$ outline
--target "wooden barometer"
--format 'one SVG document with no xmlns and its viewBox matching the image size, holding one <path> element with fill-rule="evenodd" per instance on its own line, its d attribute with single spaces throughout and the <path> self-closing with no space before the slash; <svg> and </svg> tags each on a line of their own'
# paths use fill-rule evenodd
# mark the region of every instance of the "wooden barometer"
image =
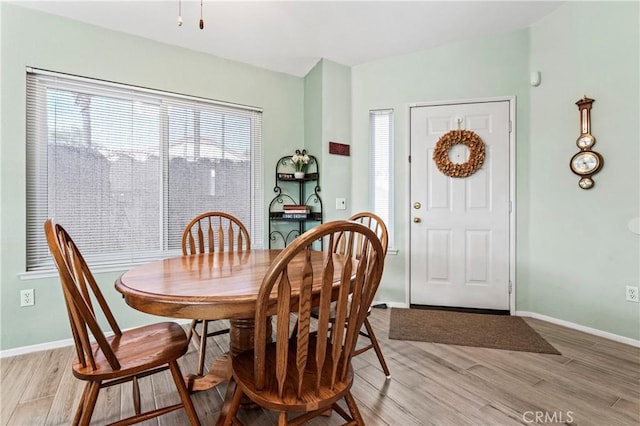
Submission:
<svg viewBox="0 0 640 426">
<path fill-rule="evenodd" d="M 596 139 L 591 133 L 591 128 L 590 113 L 594 99 L 584 97 L 576 102 L 580 115 L 580 134 L 576 142 L 576 146 L 581 150 L 571 158 L 570 165 L 571 171 L 580 177 L 579 183 L 579 187 L 583 189 L 589 189 L 593 187 L 594 183 L 592 176 L 602 169 L 603 163 L 603 157 L 599 154 L 591 149 L 595 143 Z"/>
</svg>

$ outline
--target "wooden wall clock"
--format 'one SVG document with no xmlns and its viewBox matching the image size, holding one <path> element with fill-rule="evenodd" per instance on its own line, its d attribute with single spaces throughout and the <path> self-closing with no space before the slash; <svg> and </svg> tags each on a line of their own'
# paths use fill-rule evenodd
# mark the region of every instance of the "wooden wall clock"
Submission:
<svg viewBox="0 0 640 426">
<path fill-rule="evenodd" d="M 600 154 L 592 150 L 592 148 L 596 141 L 595 137 L 591 133 L 590 113 L 594 100 L 585 96 L 576 103 L 580 113 L 580 126 L 581 132 L 576 142 L 580 151 L 571 158 L 570 165 L 571 171 L 580 177 L 579 183 L 579 187 L 583 189 L 589 189 L 593 187 L 594 183 L 592 176 L 601 170 L 603 163 L 603 159 Z"/>
</svg>

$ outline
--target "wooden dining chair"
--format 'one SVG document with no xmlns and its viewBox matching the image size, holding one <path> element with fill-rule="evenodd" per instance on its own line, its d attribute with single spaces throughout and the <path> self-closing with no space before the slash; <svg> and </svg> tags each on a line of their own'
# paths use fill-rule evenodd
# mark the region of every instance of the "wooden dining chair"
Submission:
<svg viewBox="0 0 640 426">
<path fill-rule="evenodd" d="M 232 359 L 232 375 L 217 425 L 238 424 L 237 413 L 243 395 L 262 407 L 279 412 L 278 424 L 301 424 L 331 408 L 351 424 L 364 424 L 351 390 L 354 378 L 351 362 L 359 332 L 379 284 L 383 268 L 384 252 L 379 239 L 374 232 L 362 224 L 342 220 L 322 224 L 302 234 L 280 253 L 272 263 L 264 277 L 256 302 L 254 350 L 241 353 Z M 310 256 L 313 243 L 322 238 L 325 242 L 325 259 L 321 269 L 313 269 Z M 316 331 L 310 332 L 311 306 L 318 306 L 319 317 Z M 290 339 L 290 314 L 297 311 L 297 332 Z M 272 314 L 276 316 L 275 342 L 270 343 L 269 326 Z M 335 325 L 330 327 L 331 300 L 335 300 Z M 345 242 L 344 249 L 337 253 L 335 247 L 339 240 Z M 357 244 L 363 251 L 363 255 L 356 261 L 355 252 Z M 344 398 L 346 410 L 337 402 Z M 295 418 L 289 419 L 288 413 L 299 413 Z"/>
<path fill-rule="evenodd" d="M 249 232 L 243 223 L 232 215 L 222 212 L 213 211 L 198 215 L 187 224 L 182 235 L 182 249 L 183 255 L 191 255 L 203 253 L 226 252 L 238 252 L 249 251 L 251 247 Z M 199 343 L 198 356 L 199 354 L 197 376 L 203 376 L 206 350 L 206 341 L 208 337 L 229 333 L 229 328 L 212 331 L 209 331 L 209 325 L 211 321 L 199 319 L 193 319 L 187 335 L 190 341 L 193 335 L 196 335 Z M 201 324 L 201 332 L 197 330 L 197 324 Z"/>
<path fill-rule="evenodd" d="M 388 242 L 388 234 L 386 226 L 380 217 L 370 212 L 362 212 L 351 216 L 348 220 L 356 221 L 368 227 L 374 231 L 380 240 L 383 248 L 384 256 L 386 257 Z M 360 330 L 359 334 L 369 340 L 368 344 L 355 350 L 353 355 L 357 356 L 371 349 L 374 349 L 387 380 L 391 378 L 390 371 L 385 360 L 381 349 L 367 315 L 363 325 L 365 331 Z M 311 314 L 313 318 L 318 319 L 318 313 L 317 308 L 313 308 Z M 361 249 L 357 245 L 354 255 L 358 258 L 361 254 Z M 343 244 L 336 244 L 336 250 L 340 251 Z M 371 307 L 368 307 L 368 314 L 371 314 Z M 331 320 L 335 317 L 332 313 Z"/>
<path fill-rule="evenodd" d="M 383 220 L 378 216 L 370 212 L 361 212 L 351 216 L 349 220 L 355 221 L 368 227 L 374 231 L 380 240 L 383 248 L 384 256 L 386 256 L 388 245 L 388 230 Z M 359 334 L 369 340 L 369 344 L 358 349 L 354 352 L 354 356 L 359 355 L 373 348 L 381 366 L 387 379 L 391 378 L 390 372 L 377 339 L 368 318 L 371 311 L 371 307 L 369 307 L 367 316 L 363 324 L 365 331 L 360 330 Z"/>
<path fill-rule="evenodd" d="M 164 322 L 123 331 L 119 327 L 101 291 L 78 248 L 63 227 L 49 219 L 44 226 L 48 245 L 59 275 L 76 350 L 76 358 L 72 364 L 73 375 L 86 383 L 72 424 L 89 425 L 100 389 L 130 381 L 133 385 L 133 402 L 135 414 L 117 423 L 121 424 L 132 424 L 165 414 L 184 407 L 191 425 L 200 424 L 177 362 L 179 358 L 187 352 L 189 342 L 182 327 L 175 322 Z M 142 413 L 141 409 L 138 379 L 170 369 L 181 403 L 155 409 Z M 104 320 L 109 324 L 112 334 L 108 336 L 100 329 L 99 318 Z M 94 302 L 99 306 L 94 309 Z"/>
</svg>

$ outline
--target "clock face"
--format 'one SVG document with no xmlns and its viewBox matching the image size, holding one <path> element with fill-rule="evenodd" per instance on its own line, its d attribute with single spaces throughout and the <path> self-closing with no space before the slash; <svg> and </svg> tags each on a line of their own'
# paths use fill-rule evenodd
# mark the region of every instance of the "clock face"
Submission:
<svg viewBox="0 0 640 426">
<path fill-rule="evenodd" d="M 600 158 L 596 153 L 589 151 L 584 152 L 580 152 L 575 155 L 574 156 L 571 161 L 570 166 L 573 172 L 579 175 L 590 175 L 596 172 L 600 168 L 601 164 Z"/>
<path fill-rule="evenodd" d="M 580 149 L 587 148 L 591 147 L 595 142 L 595 138 L 592 135 L 588 134 L 583 134 L 578 138 L 576 143 L 577 145 Z"/>
<path fill-rule="evenodd" d="M 593 185 L 593 181 L 591 178 L 585 177 L 579 180 L 579 186 L 583 189 L 590 189 Z"/>
</svg>

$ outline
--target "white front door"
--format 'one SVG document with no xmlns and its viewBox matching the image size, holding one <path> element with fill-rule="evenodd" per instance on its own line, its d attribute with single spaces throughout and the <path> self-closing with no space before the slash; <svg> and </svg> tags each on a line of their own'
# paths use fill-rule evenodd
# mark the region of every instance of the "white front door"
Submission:
<svg viewBox="0 0 640 426">
<path fill-rule="evenodd" d="M 410 304 L 505 310 L 509 310 L 510 304 L 510 119 L 510 102 L 498 101 L 412 107 L 410 128 L 411 178 L 411 209 Z M 440 137 L 449 131 L 459 128 L 474 131 L 485 144 L 486 156 L 482 167 L 469 177 L 457 178 L 447 176 L 438 169 L 432 157 L 434 148 Z M 465 163 L 468 158 L 468 147 L 459 144 L 452 147 L 448 156 L 453 163 Z"/>
</svg>

